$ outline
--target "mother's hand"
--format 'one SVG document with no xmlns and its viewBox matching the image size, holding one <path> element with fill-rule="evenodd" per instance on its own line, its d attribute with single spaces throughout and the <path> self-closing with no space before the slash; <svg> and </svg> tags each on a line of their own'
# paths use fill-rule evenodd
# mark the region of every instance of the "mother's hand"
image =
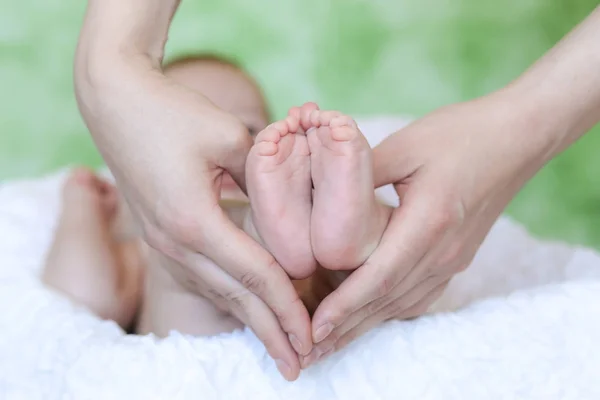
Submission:
<svg viewBox="0 0 600 400">
<path fill-rule="evenodd" d="M 311 361 L 324 353 L 341 347 L 379 323 L 388 319 L 415 317 L 425 312 L 455 273 L 467 267 L 494 222 L 518 190 L 546 163 L 600 121 L 600 49 L 597 45 L 600 35 L 600 6 L 587 19 L 509 87 L 481 99 L 444 108 L 420 120 L 386 140 L 375 149 L 375 180 L 378 185 L 393 183 L 402 204 L 394 213 L 379 246 L 369 259 L 320 304 L 313 317 L 313 340 L 319 343 L 304 362 Z"/>
<path fill-rule="evenodd" d="M 375 173 L 377 186 L 393 183 L 401 203 L 394 212 L 378 248 L 362 266 L 350 274 L 340 286 L 322 301 L 313 316 L 313 340 L 317 344 L 310 355 L 304 359 L 303 366 L 310 364 L 323 355 L 338 349 L 381 322 L 393 318 L 407 319 L 423 314 L 442 292 L 450 278 L 467 267 L 494 222 L 517 191 L 543 164 L 545 159 L 540 151 L 540 137 L 533 134 L 529 123 L 513 111 L 516 92 L 506 91 L 467 103 L 446 107 L 414 123 L 386 140 L 374 150 Z"/>
<path fill-rule="evenodd" d="M 232 223 L 219 206 L 221 178 L 226 170 L 244 188 L 244 164 L 252 142 L 246 129 L 237 119 L 221 111 L 200 95 L 176 84 L 164 76 L 160 69 L 166 32 L 178 1 L 92 0 L 89 4 L 76 58 L 75 82 L 79 107 L 91 133 L 150 245 L 182 265 L 182 269 L 169 271 L 180 281 L 191 281 L 199 294 L 212 299 L 253 329 L 286 378 L 295 380 L 300 370 L 297 353 L 306 354 L 312 347 L 309 316 L 287 275 L 270 254 Z M 205 268 L 204 256 L 223 268 Z"/>
</svg>

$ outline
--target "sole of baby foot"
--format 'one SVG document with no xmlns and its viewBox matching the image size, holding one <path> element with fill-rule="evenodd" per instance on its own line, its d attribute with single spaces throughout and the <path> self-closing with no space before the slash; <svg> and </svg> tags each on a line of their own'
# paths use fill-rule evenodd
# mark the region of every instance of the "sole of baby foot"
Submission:
<svg viewBox="0 0 600 400">
<path fill-rule="evenodd" d="M 352 118 L 335 111 L 321 111 L 317 110 L 310 113 L 309 120 L 312 127 L 307 133 L 307 137 L 311 156 L 311 174 L 314 187 L 313 206 L 311 217 L 311 241 L 315 258 L 324 268 L 336 270 L 350 270 L 359 267 L 376 248 L 387 225 L 391 212 L 388 207 L 379 203 L 375 197 L 372 160 L 372 151 L 367 141 Z"/>
<path fill-rule="evenodd" d="M 270 251 L 285 271 L 294 279 L 302 279 L 311 275 L 317 266 L 312 251 L 310 237 L 310 220 L 312 204 L 311 189 L 310 153 L 306 136 L 299 132 L 299 119 L 289 116 L 284 120 L 272 124 L 257 135 L 255 144 L 250 151 L 246 164 L 246 178 L 251 206 L 253 223 L 266 248 Z"/>
</svg>

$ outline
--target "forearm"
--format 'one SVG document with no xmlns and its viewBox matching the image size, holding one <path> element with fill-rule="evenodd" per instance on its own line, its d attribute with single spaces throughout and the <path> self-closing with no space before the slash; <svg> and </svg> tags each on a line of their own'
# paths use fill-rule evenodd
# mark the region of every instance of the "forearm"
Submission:
<svg viewBox="0 0 600 400">
<path fill-rule="evenodd" d="M 167 39 L 169 26 L 180 0 L 89 0 L 81 33 L 77 57 L 78 61 L 95 60 L 99 58 L 110 57 L 145 56 L 153 63 L 159 63 L 162 59 L 165 43 Z"/>
<path fill-rule="evenodd" d="M 158 72 L 161 64 L 169 26 L 180 0 L 89 0 L 80 36 L 75 58 L 74 73 L 76 94 L 80 111 L 89 129 L 102 151 L 107 137 L 129 135 L 133 134 L 131 124 L 122 124 L 120 114 L 128 115 L 128 122 L 137 117 L 141 109 L 148 111 L 151 104 L 145 102 L 149 94 L 164 93 L 164 88 L 157 88 L 157 84 L 162 78 Z M 140 126 L 145 119 L 141 118 Z"/>
<path fill-rule="evenodd" d="M 506 90 L 514 95 L 514 104 L 522 108 L 521 112 L 530 124 L 532 134 L 536 130 L 546 138 L 539 143 L 545 142 L 543 159 L 549 160 L 566 148 L 600 121 L 600 6 L 594 10 L 590 16 L 511 85 Z"/>
</svg>

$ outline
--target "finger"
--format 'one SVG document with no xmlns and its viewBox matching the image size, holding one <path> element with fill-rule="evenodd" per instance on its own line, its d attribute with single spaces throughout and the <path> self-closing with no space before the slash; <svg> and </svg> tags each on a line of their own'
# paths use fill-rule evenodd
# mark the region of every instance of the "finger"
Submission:
<svg viewBox="0 0 600 400">
<path fill-rule="evenodd" d="M 290 340 L 300 355 L 308 353 L 312 347 L 309 315 L 285 271 L 278 265 L 273 256 L 233 223 L 221 208 L 215 195 L 197 198 L 177 195 L 176 200 L 165 199 L 164 204 L 178 204 L 177 208 L 165 206 L 160 208 L 168 218 L 163 218 L 164 223 L 160 228 L 169 233 L 166 238 L 179 241 L 178 246 L 168 246 L 174 240 L 163 240 L 163 246 L 158 249 L 191 269 L 199 269 L 193 258 L 181 259 L 181 249 L 187 248 L 196 253 L 204 254 L 245 287 L 264 301 L 277 317 L 284 331 L 289 334 Z M 202 174 L 193 187 L 188 186 L 182 189 L 180 193 L 201 193 L 206 191 L 207 184 L 201 185 Z M 155 234 L 154 242 L 157 242 L 161 235 Z M 203 212 L 199 217 L 197 209 Z"/>
<path fill-rule="evenodd" d="M 404 295 L 395 289 L 387 296 L 377 299 L 358 310 L 349 316 L 340 326 L 336 327 L 326 339 L 318 344 L 313 351 L 325 353 L 342 337 L 348 332 L 372 316 L 379 314 L 381 310 L 389 308 L 389 305 L 393 303 L 395 308 L 402 309 L 408 309 L 427 296 L 436 288 L 441 284 L 436 278 L 428 277 L 417 285 Z"/>
<path fill-rule="evenodd" d="M 245 171 L 245 167 L 247 156 L 253 144 L 253 139 L 247 132 L 240 141 L 235 151 L 231 151 L 220 166 L 229 173 L 234 180 L 245 193 L 247 193 Z"/>
<path fill-rule="evenodd" d="M 243 231 L 239 229 L 223 213 L 220 208 L 205 225 L 205 229 L 212 228 L 207 235 L 207 240 L 204 246 L 198 248 L 199 252 L 203 250 L 206 255 L 249 290 L 265 302 L 276 316 L 285 332 L 290 335 L 290 340 L 299 354 L 306 354 L 313 348 L 310 332 L 310 319 L 307 311 L 283 268 L 277 263 L 274 257 Z"/>
<path fill-rule="evenodd" d="M 382 310 L 388 308 L 390 304 L 394 303 L 397 309 L 409 309 L 426 297 L 433 291 L 440 286 L 443 282 L 447 282 L 447 279 L 442 278 L 435 276 L 424 276 L 423 279 L 408 290 L 404 290 L 400 285 L 396 286 L 392 294 L 386 298 L 380 298 L 369 304 L 365 307 L 367 316 L 373 315 L 380 312 Z"/>
<path fill-rule="evenodd" d="M 228 311 L 245 324 L 249 326 L 263 344 L 269 354 L 276 362 L 278 368 L 284 377 L 289 380 L 294 380 L 298 377 L 300 369 L 297 353 L 292 347 L 287 335 L 281 327 L 279 321 L 270 309 L 264 302 L 211 261 L 201 254 L 191 252 L 186 255 L 191 264 L 198 266 L 195 276 L 199 276 L 201 280 L 197 287 L 202 286 L 201 291 L 207 293 L 206 297 L 221 304 L 225 303 Z"/>
<path fill-rule="evenodd" d="M 388 226 L 378 247 L 365 263 L 355 271 L 330 295 L 319 305 L 313 317 L 312 331 L 314 343 L 318 343 L 324 339 L 351 314 L 378 298 L 388 295 L 401 280 L 416 266 L 439 235 L 435 229 L 428 229 L 428 220 L 431 214 L 428 202 L 420 198 L 416 201 L 408 193 L 405 199 L 405 203 L 393 213 Z"/>
<path fill-rule="evenodd" d="M 426 296 L 410 307 L 401 311 L 390 308 L 388 314 L 389 314 L 388 319 L 393 319 L 404 320 L 416 318 L 424 315 L 429 312 L 432 306 L 442 295 L 449 284 L 449 280 L 441 283 L 437 286 Z"/>
<path fill-rule="evenodd" d="M 345 334 L 335 344 L 334 350 L 329 352 L 329 354 L 344 347 L 384 321 L 392 319 L 398 319 L 402 320 L 414 318 L 421 316 L 427 312 L 429 308 L 442 293 L 447 285 L 447 282 L 444 282 L 431 291 L 428 295 L 412 306 L 408 309 L 404 309 L 401 303 L 399 305 L 392 303 L 378 313 Z"/>
<path fill-rule="evenodd" d="M 408 299 L 419 295 L 415 291 L 422 281 L 428 281 L 437 283 L 449 280 L 456 273 L 465 269 L 471 259 L 469 251 L 466 257 L 469 261 L 465 261 L 465 256 L 463 253 L 464 248 L 462 235 L 457 234 L 454 230 L 450 229 L 441 235 L 437 246 L 431 250 L 421 259 L 420 263 L 411 270 L 397 285 L 394 289 L 395 298 L 403 298 Z M 476 249 L 474 246 L 472 255 Z"/>
<path fill-rule="evenodd" d="M 160 213 L 157 217 L 157 230 L 149 224 L 150 232 L 145 234 L 160 251 L 181 262 L 190 269 L 195 268 L 193 258 L 181 260 L 180 250 L 185 248 L 207 256 L 250 291 L 255 294 L 269 306 L 279 321 L 282 328 L 289 336 L 291 342 L 300 354 L 308 353 L 312 347 L 309 315 L 285 271 L 278 265 L 273 256 L 233 223 L 220 206 L 218 192 L 207 180 L 209 173 L 199 171 L 197 181 L 178 180 L 177 173 L 173 178 L 171 187 L 174 189 L 158 200 L 157 209 Z M 163 246 L 156 246 L 159 240 Z M 161 235 L 169 240 L 161 240 Z M 203 196 L 191 196 L 199 193 Z M 177 246 L 169 246 L 176 242 Z"/>
<path fill-rule="evenodd" d="M 409 154 L 405 152 L 398 152 L 398 149 L 409 148 L 412 144 L 405 142 L 412 137 L 409 130 L 415 129 L 413 123 L 387 137 L 373 149 L 373 170 L 375 187 L 380 187 L 389 184 L 402 181 L 414 174 L 419 169 L 420 165 L 414 163 L 413 154 Z M 416 135 L 417 138 L 422 135 Z"/>
</svg>

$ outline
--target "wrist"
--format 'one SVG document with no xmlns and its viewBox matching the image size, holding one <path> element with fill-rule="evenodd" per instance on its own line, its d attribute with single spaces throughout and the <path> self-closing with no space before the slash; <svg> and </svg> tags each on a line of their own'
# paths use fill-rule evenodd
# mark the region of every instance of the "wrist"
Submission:
<svg viewBox="0 0 600 400">
<path fill-rule="evenodd" d="M 515 82 L 492 95 L 500 98 L 507 111 L 507 117 L 510 122 L 510 128 L 506 130 L 506 134 L 510 136 L 510 140 L 522 148 L 532 164 L 537 164 L 540 168 L 546 163 L 555 157 L 568 146 L 572 128 L 568 120 L 561 112 L 558 105 L 552 103 L 540 92 L 531 89 L 525 85 L 521 86 L 519 82 Z"/>
<path fill-rule="evenodd" d="M 600 120 L 600 102 L 589 99 L 583 100 L 575 94 L 566 93 L 559 88 L 550 88 L 547 83 L 536 82 L 529 76 L 524 76 L 497 93 L 505 97 L 505 101 L 512 110 L 513 121 L 517 123 L 516 135 L 515 140 L 529 140 L 536 158 L 543 164 L 553 159 L 566 149 L 591 129 Z"/>
<path fill-rule="evenodd" d="M 545 135 L 548 148 L 548 157 L 553 158 L 572 144 L 600 121 L 600 76 L 597 72 L 600 65 L 600 52 L 597 45 L 600 34 L 600 6 L 591 15 L 505 90 L 512 93 L 516 108 L 520 108 L 522 116 L 537 135 Z"/>
<path fill-rule="evenodd" d="M 75 91 L 81 113 L 87 123 L 93 114 L 103 107 L 111 104 L 123 91 L 123 82 L 132 83 L 160 69 L 169 27 L 180 0 L 89 0 L 84 19 L 75 56 L 74 69 Z"/>
</svg>

